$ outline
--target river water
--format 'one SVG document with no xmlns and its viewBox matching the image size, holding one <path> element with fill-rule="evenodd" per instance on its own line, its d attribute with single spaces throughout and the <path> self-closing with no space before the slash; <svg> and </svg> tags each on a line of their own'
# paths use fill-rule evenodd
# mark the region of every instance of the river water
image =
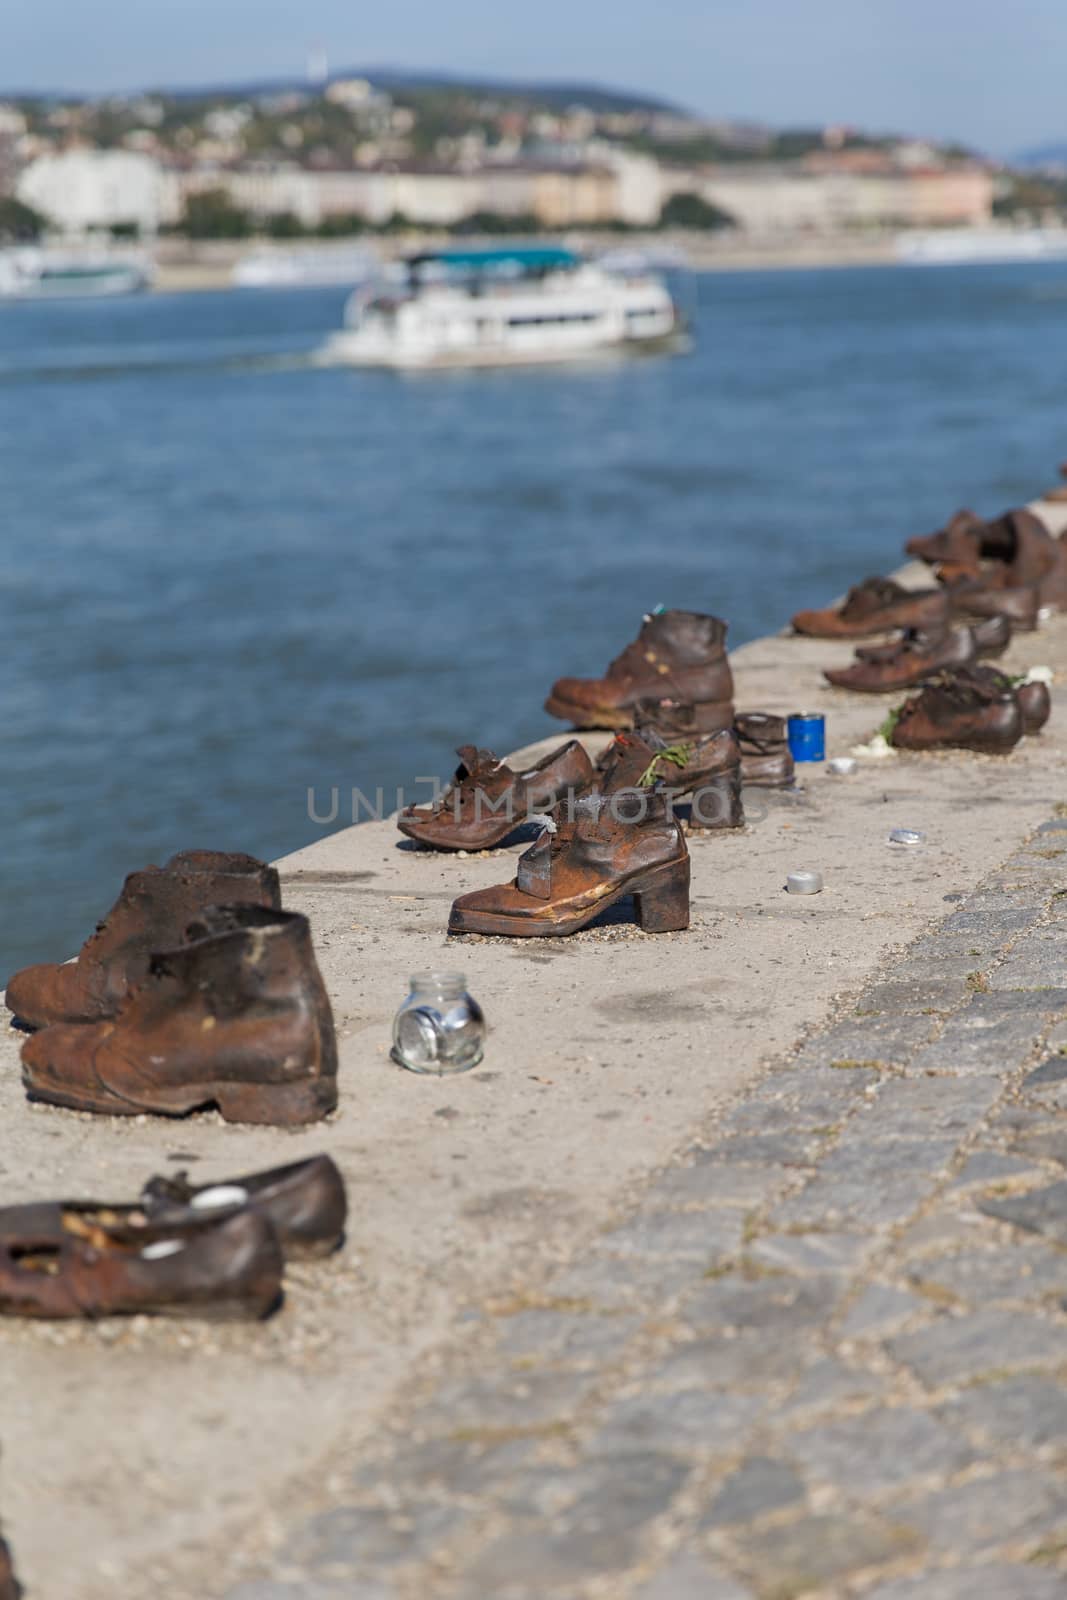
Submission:
<svg viewBox="0 0 1067 1600">
<path fill-rule="evenodd" d="M 418 775 L 449 772 L 455 744 L 474 741 L 502 752 L 554 728 L 540 707 L 551 680 L 562 672 L 598 673 L 657 603 L 716 612 L 730 619 L 733 644 L 779 627 L 795 607 L 823 601 L 858 577 L 893 567 L 905 536 L 937 526 L 960 503 L 993 513 L 1040 490 L 1067 451 L 1067 266 L 708 274 L 687 285 L 697 333 L 693 355 L 566 370 L 408 377 L 315 367 L 309 354 L 341 320 L 343 291 L 235 292 L 0 308 L 0 615 L 6 647 L 0 853 L 4 908 L 0 978 L 23 961 L 68 955 L 109 905 L 126 870 L 189 846 L 240 848 L 271 858 L 325 832 L 308 814 L 308 789 L 325 815 L 331 788 L 394 791 Z"/>
</svg>

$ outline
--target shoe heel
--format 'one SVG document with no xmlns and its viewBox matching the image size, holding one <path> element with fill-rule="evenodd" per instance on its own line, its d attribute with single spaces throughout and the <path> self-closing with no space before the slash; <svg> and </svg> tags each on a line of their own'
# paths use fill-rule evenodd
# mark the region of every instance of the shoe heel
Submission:
<svg viewBox="0 0 1067 1600">
<path fill-rule="evenodd" d="M 742 797 L 742 770 L 738 769 L 711 780 L 692 792 L 689 830 L 718 830 L 744 827 L 745 821 Z"/>
<path fill-rule="evenodd" d="M 219 1085 L 211 1097 L 226 1122 L 283 1126 L 307 1124 L 321 1119 L 334 1109 L 337 1103 L 336 1079 L 330 1076 L 275 1086 L 234 1084 Z"/>
<path fill-rule="evenodd" d="M 660 868 L 642 880 L 642 887 L 633 889 L 638 924 L 645 932 L 660 933 L 687 930 L 690 922 L 690 862 L 687 858 Z"/>
</svg>

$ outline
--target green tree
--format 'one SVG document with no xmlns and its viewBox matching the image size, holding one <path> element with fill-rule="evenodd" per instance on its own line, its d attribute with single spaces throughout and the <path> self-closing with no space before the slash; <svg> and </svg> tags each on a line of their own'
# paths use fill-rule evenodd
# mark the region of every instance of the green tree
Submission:
<svg viewBox="0 0 1067 1600">
<path fill-rule="evenodd" d="M 281 240 L 302 237 L 307 231 L 299 218 L 292 212 L 286 211 L 271 215 L 267 220 L 265 230 L 270 237 Z"/>
<path fill-rule="evenodd" d="M 34 240 L 38 238 L 46 226 L 46 218 L 31 207 L 10 196 L 0 198 L 0 240 L 9 241 L 14 240 L 19 241 Z"/>
<path fill-rule="evenodd" d="M 736 220 L 730 213 L 693 193 L 675 193 L 666 201 L 661 210 L 659 226 L 664 227 L 674 227 L 709 230 L 715 230 L 736 227 Z"/>
<path fill-rule="evenodd" d="M 248 211 L 235 205 L 223 189 L 215 189 L 188 196 L 181 229 L 190 239 L 237 239 L 249 237 L 253 232 L 252 218 Z"/>
</svg>

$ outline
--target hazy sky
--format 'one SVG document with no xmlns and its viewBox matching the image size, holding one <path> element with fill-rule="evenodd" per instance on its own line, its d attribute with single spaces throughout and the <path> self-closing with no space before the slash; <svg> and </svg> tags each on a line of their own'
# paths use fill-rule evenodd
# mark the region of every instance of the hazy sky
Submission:
<svg viewBox="0 0 1067 1600">
<path fill-rule="evenodd" d="M 999 154 L 1036 142 L 1067 137 L 1067 4 L 1061 0 L 807 0 L 497 0 L 392 0 L 392 5 L 333 0 L 0 0 L 0 88 L 65 88 L 87 92 L 298 72 L 315 43 L 327 49 L 331 67 L 387 65 L 589 80 L 657 92 L 699 111 L 785 123 L 836 121 L 962 139 Z"/>
</svg>

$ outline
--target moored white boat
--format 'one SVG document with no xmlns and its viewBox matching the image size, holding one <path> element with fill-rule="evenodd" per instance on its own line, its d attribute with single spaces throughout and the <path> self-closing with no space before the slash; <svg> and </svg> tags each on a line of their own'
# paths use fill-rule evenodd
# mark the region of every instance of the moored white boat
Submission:
<svg viewBox="0 0 1067 1600">
<path fill-rule="evenodd" d="M 65 250 L 32 246 L 21 246 L 0 251 L 0 299 L 30 299 L 113 296 L 135 293 L 147 288 L 151 281 L 151 266 L 144 257 L 128 255 L 119 256 L 102 252 Z"/>
<path fill-rule="evenodd" d="M 954 228 L 906 233 L 896 236 L 895 249 L 897 258 L 901 263 L 917 265 L 952 265 L 982 263 L 989 264 L 1062 259 L 1067 256 L 1067 228 L 1022 228 L 1002 227 L 985 229 L 973 228 Z"/>
<path fill-rule="evenodd" d="M 260 248 L 241 258 L 233 267 L 232 282 L 237 288 L 272 288 L 355 285 L 369 279 L 376 267 L 375 259 L 365 250 L 343 245 L 284 250 Z"/>
<path fill-rule="evenodd" d="M 404 263 L 395 285 L 376 285 L 354 293 L 346 306 L 345 328 L 331 338 L 318 354 L 321 362 L 411 370 L 541 364 L 585 360 L 609 353 L 679 347 L 683 332 L 677 308 L 662 278 L 646 269 L 612 273 L 566 249 L 546 246 L 471 250 L 447 250 L 414 256 Z"/>
</svg>

